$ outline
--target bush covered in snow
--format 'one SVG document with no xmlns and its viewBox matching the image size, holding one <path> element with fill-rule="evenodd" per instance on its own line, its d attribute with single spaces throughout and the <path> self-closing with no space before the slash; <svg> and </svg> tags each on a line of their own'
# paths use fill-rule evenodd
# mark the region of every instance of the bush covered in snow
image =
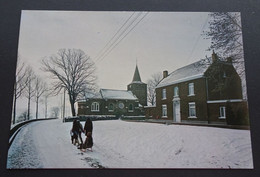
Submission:
<svg viewBox="0 0 260 177">
<path fill-rule="evenodd" d="M 82 116 L 66 117 L 64 118 L 65 122 L 71 122 L 76 119 L 81 121 L 85 121 L 88 119 L 86 118 L 90 118 L 92 121 L 103 120 L 114 120 L 119 119 L 115 116 L 117 115 L 80 115 Z"/>
</svg>

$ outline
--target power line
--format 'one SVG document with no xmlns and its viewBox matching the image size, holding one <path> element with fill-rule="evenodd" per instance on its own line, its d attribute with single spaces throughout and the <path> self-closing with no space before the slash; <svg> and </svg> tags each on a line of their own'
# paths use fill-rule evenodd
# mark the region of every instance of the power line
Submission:
<svg viewBox="0 0 260 177">
<path fill-rule="evenodd" d="M 108 48 L 103 52 L 102 53 L 96 60 L 96 62 L 106 54 L 106 53 L 117 41 L 129 28 L 139 17 L 142 13 L 143 12 L 139 12 L 139 14 L 126 26 L 124 30 L 120 32 L 120 33 L 116 38 L 109 46 L 110 47 L 106 47 Z M 117 31 L 119 32 L 121 30 L 126 23 L 126 22 L 130 21 L 128 19 L 120 29 L 120 30 Z M 115 34 L 114 36 L 116 36 Z M 132 15 L 131 16 L 132 18 Z"/>
<path fill-rule="evenodd" d="M 124 30 L 120 32 L 120 33 L 116 38 L 102 54 L 102 55 L 97 58 L 96 62 L 101 59 L 105 54 L 106 56 L 106 54 L 113 46 L 120 38 L 130 27 L 134 22 L 138 19 L 142 12 L 138 12 L 140 13 L 128 24 Z"/>
<path fill-rule="evenodd" d="M 126 24 L 132 17 L 135 13 L 134 11 L 132 14 L 124 23 L 117 31 L 114 35 L 106 44 L 100 51 L 96 57 L 94 58 L 98 58 L 98 57 L 108 45 L 115 37 L 119 32 Z"/>
<path fill-rule="evenodd" d="M 199 34 L 198 38 L 197 38 L 195 43 L 188 58 L 187 59 L 187 60 L 191 60 L 190 59 L 194 51 L 197 46 L 198 43 L 201 36 L 201 34 Z M 209 16 L 207 16 L 206 21 L 205 21 L 203 26 L 202 27 L 201 31 L 202 33 L 208 21 Z"/>
<path fill-rule="evenodd" d="M 110 49 L 106 55 L 102 58 L 101 58 L 100 62 L 101 61 L 109 54 L 110 54 L 113 49 L 127 36 L 140 22 L 147 16 L 149 12 L 147 12 L 133 27 L 122 37 L 124 38 L 120 38 L 122 39 L 114 45 L 113 48 Z"/>
</svg>

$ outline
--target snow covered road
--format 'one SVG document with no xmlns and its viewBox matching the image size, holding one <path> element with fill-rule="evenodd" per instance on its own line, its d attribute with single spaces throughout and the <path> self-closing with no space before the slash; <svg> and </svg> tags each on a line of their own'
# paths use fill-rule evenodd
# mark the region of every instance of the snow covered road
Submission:
<svg viewBox="0 0 260 177">
<path fill-rule="evenodd" d="M 9 150 L 7 168 L 104 168 L 202 168 L 253 168 L 250 134 L 249 130 L 238 130 L 218 128 L 180 125 L 169 125 L 149 123 L 126 122 L 121 120 L 99 121 L 93 122 L 94 129 L 93 136 L 94 141 L 93 152 L 88 151 L 84 153 L 80 152 L 75 146 L 71 144 L 69 132 L 73 123 L 63 123 L 59 120 L 53 120 L 34 122 L 23 128 L 17 136 Z"/>
</svg>

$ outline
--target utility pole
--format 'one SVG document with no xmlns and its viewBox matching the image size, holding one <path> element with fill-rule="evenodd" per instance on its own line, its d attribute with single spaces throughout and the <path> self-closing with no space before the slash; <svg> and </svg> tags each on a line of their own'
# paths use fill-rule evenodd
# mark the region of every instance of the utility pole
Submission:
<svg viewBox="0 0 260 177">
<path fill-rule="evenodd" d="M 47 95 L 45 98 L 45 118 L 47 118 Z"/>
<path fill-rule="evenodd" d="M 64 121 L 65 115 L 65 95 L 66 91 L 64 87 L 64 93 L 63 106 L 63 115 L 62 119 L 63 117 L 63 123 L 65 120 Z"/>
</svg>

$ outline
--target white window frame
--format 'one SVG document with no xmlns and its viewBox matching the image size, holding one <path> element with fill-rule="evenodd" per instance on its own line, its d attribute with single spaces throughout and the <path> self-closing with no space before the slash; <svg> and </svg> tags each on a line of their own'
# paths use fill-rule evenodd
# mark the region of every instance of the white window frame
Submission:
<svg viewBox="0 0 260 177">
<path fill-rule="evenodd" d="M 190 102 L 189 105 L 189 117 L 187 118 L 197 118 L 196 113 L 196 106 L 195 102 Z M 192 109 L 194 109 L 194 113 L 196 114 L 192 115 Z"/>
<path fill-rule="evenodd" d="M 163 89 L 162 90 L 162 100 L 165 100 L 167 97 L 166 92 L 166 88 L 165 88 Z"/>
<path fill-rule="evenodd" d="M 111 103 L 108 105 L 108 111 L 110 112 L 114 112 L 114 105 L 115 104 Z M 113 107 L 113 109 L 110 109 L 110 105 L 112 105 Z"/>
<path fill-rule="evenodd" d="M 220 106 L 219 111 L 219 116 L 220 114 L 219 119 L 226 119 L 226 107 L 224 106 Z M 223 114 L 222 115 L 222 113 L 223 113 Z"/>
<path fill-rule="evenodd" d="M 99 103 L 97 102 L 93 102 L 91 105 L 91 111 L 94 112 L 99 112 L 100 108 Z"/>
<path fill-rule="evenodd" d="M 134 112 L 134 107 L 132 103 L 130 103 L 128 107 L 128 112 Z M 132 105 L 132 109 L 130 109 L 130 105 Z"/>
<path fill-rule="evenodd" d="M 194 96 L 195 94 L 194 87 L 194 83 L 189 83 L 188 88 L 188 92 L 189 92 L 188 96 Z"/>
<path fill-rule="evenodd" d="M 178 97 L 179 95 L 179 90 L 178 86 L 175 86 L 174 89 L 174 97 Z"/>
<path fill-rule="evenodd" d="M 167 118 L 167 106 L 168 105 L 164 104 L 162 106 L 162 118 Z"/>
</svg>

